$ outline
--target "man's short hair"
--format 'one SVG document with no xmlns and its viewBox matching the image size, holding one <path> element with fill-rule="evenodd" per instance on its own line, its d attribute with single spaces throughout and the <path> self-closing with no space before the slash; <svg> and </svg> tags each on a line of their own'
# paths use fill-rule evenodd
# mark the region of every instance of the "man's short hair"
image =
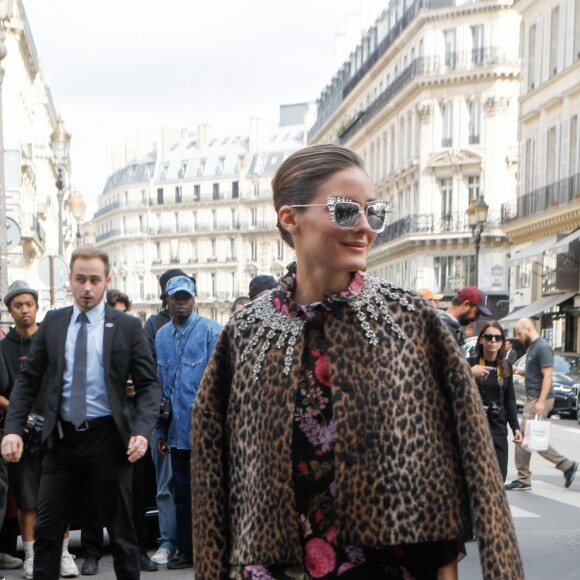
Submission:
<svg viewBox="0 0 580 580">
<path fill-rule="evenodd" d="M 108 289 L 107 292 L 107 304 L 113 308 L 117 303 L 122 303 L 126 306 L 126 311 L 130 311 L 132 303 L 127 294 L 115 289 Z"/>
<path fill-rule="evenodd" d="M 105 268 L 105 274 L 108 278 L 110 271 L 110 263 L 108 255 L 105 251 L 93 246 L 82 246 L 75 249 L 72 253 L 70 261 L 70 270 L 72 273 L 74 262 L 78 259 L 90 259 L 97 258 L 103 261 Z"/>
</svg>

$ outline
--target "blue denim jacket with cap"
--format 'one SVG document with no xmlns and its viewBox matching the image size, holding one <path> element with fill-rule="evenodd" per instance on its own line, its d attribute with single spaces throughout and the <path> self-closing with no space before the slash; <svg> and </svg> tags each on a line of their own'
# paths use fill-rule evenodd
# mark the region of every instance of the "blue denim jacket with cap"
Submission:
<svg viewBox="0 0 580 580">
<path fill-rule="evenodd" d="M 185 323 L 178 327 L 172 321 L 161 328 L 156 335 L 156 347 L 158 376 L 162 386 L 163 396 L 171 399 L 172 417 L 168 425 L 158 424 L 165 432 L 168 447 L 186 450 L 191 448 L 190 426 L 191 422 L 191 408 L 196 398 L 200 382 L 221 330 L 221 326 L 212 320 L 192 313 Z"/>
</svg>

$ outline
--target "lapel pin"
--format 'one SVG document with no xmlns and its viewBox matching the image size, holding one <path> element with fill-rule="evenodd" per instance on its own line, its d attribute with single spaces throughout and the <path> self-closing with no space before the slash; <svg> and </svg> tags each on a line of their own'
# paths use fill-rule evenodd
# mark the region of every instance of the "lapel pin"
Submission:
<svg viewBox="0 0 580 580">
<path fill-rule="evenodd" d="M 114 327 L 114 324 L 110 322 L 106 322 L 108 323 L 105 323 L 105 327 L 110 328 Z"/>
</svg>

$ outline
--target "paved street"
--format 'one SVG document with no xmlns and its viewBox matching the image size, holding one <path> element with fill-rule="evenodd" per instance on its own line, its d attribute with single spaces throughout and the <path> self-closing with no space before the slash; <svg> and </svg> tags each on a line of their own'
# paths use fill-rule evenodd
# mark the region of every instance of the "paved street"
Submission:
<svg viewBox="0 0 580 580">
<path fill-rule="evenodd" d="M 509 492 L 508 495 L 523 556 L 527 580 L 545 580 L 550 577 L 559 580 L 575 580 L 580 577 L 580 471 L 570 489 L 566 490 L 563 485 L 563 476 L 538 455 L 532 459 L 533 483 L 532 492 Z M 552 440 L 555 447 L 563 454 L 580 461 L 580 426 L 575 420 L 553 418 L 552 423 Z M 479 580 L 481 576 L 476 544 L 468 544 L 468 556 L 460 563 L 460 576 L 462 580 Z M 143 573 L 141 577 L 154 579 L 193 578 L 192 570 L 168 571 L 163 565 L 157 573 Z M 114 579 L 111 557 L 108 553 L 101 563 L 98 578 L 105 580 Z M 70 552 L 75 553 L 79 546 L 78 533 L 73 533 Z M 513 465 L 513 449 L 510 449 L 510 459 L 509 482 L 516 477 Z M 3 572 L 6 578 L 21 578 L 21 570 Z"/>
</svg>

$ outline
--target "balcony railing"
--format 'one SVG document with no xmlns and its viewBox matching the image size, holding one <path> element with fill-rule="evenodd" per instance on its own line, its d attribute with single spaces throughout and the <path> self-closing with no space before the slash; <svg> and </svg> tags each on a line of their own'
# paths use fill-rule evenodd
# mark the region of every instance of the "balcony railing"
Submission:
<svg viewBox="0 0 580 580">
<path fill-rule="evenodd" d="M 465 212 L 455 212 L 446 214 L 414 214 L 408 215 L 386 226 L 385 230 L 377 236 L 374 246 L 384 244 L 409 234 L 419 234 L 423 233 L 428 234 L 437 234 L 467 232 L 471 233 L 467 221 L 467 217 Z M 497 212 L 489 211 L 486 228 L 497 228 L 501 223 L 501 217 Z"/>
<path fill-rule="evenodd" d="M 580 174 L 576 174 L 572 176 L 537 189 L 502 205 L 502 223 L 507 223 L 512 221 L 541 213 L 580 200 Z"/>
<path fill-rule="evenodd" d="M 103 233 L 96 236 L 96 241 L 97 243 L 103 241 L 104 241 L 110 238 L 115 237 L 120 235 L 120 230 L 116 229 L 114 229 Z"/>
<path fill-rule="evenodd" d="M 424 57 L 416 58 L 365 110 L 359 112 L 355 118 L 339 136 L 340 143 L 345 143 L 384 108 L 394 97 L 414 79 L 418 77 L 443 75 L 447 75 L 451 72 L 476 70 L 481 67 L 490 66 L 517 66 L 519 62 L 519 57 L 515 51 L 501 49 L 496 47 L 482 49 L 481 60 L 476 62 L 473 61 L 471 52 L 454 53 L 454 59 L 447 59 L 443 56 Z"/>
<path fill-rule="evenodd" d="M 111 203 L 101 208 L 95 212 L 94 217 L 95 218 L 119 208 L 120 207 L 120 203 L 121 202 L 118 201 Z"/>
</svg>

